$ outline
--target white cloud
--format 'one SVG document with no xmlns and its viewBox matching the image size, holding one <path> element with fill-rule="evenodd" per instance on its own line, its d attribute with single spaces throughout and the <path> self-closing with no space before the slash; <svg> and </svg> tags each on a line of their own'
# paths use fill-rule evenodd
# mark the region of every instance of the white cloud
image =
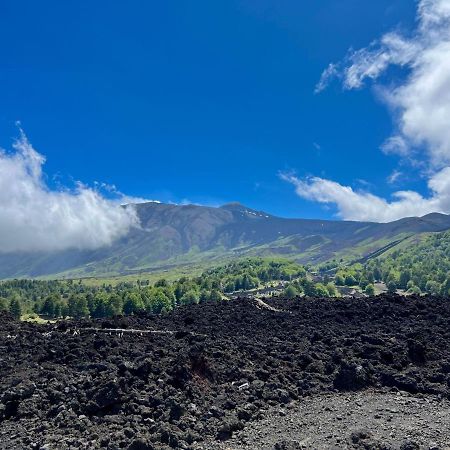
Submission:
<svg viewBox="0 0 450 450">
<path fill-rule="evenodd" d="M 148 199 L 141 197 L 130 196 L 125 194 L 119 190 L 117 188 L 114 184 L 108 184 L 103 182 L 99 183 L 100 182 L 94 182 L 95 186 L 114 195 L 116 197 L 120 199 L 120 205 L 132 205 L 144 203 L 162 203 L 158 200 Z"/>
<path fill-rule="evenodd" d="M 315 88 L 315 93 L 319 93 L 325 89 L 333 78 L 335 78 L 339 73 L 338 66 L 335 64 L 331 63 L 323 72 L 320 79 Z"/>
<path fill-rule="evenodd" d="M 355 191 L 351 186 L 345 186 L 333 181 L 317 177 L 312 177 L 302 180 L 291 174 L 281 174 L 282 179 L 294 185 L 297 193 L 302 198 L 326 204 L 335 204 L 338 209 L 338 216 L 343 219 L 348 220 L 383 222 L 393 221 L 405 217 L 422 216 L 432 212 L 439 212 L 446 213 L 450 212 L 450 166 L 433 175 L 428 182 L 430 197 L 424 197 L 415 191 L 398 191 L 393 194 L 393 200 L 389 201 L 367 192 Z"/>
<path fill-rule="evenodd" d="M 362 87 L 363 83 L 366 78 L 375 79 L 379 77 L 390 65 L 395 64 L 401 66 L 405 66 L 412 62 L 417 54 L 420 50 L 418 43 L 413 40 L 409 41 L 395 33 L 388 33 L 382 37 L 381 41 L 373 43 L 370 47 L 350 52 L 347 58 L 343 72 L 343 80 L 345 89 L 353 89 Z"/>
<path fill-rule="evenodd" d="M 397 154 L 401 156 L 408 156 L 409 152 L 409 148 L 408 148 L 407 144 L 402 136 L 392 136 L 385 140 L 385 141 L 380 147 L 384 154 Z"/>
<path fill-rule="evenodd" d="M 393 170 L 391 174 L 387 177 L 387 180 L 389 184 L 395 184 L 403 175 L 403 173 L 398 170 Z"/>
<path fill-rule="evenodd" d="M 412 191 L 400 191 L 392 194 L 392 202 L 366 192 L 357 192 L 350 187 L 323 178 L 313 177 L 302 181 L 294 177 L 285 178 L 296 186 L 296 191 L 301 197 L 327 204 L 336 204 L 341 217 L 348 219 L 381 221 L 394 220 L 402 217 L 422 215 L 433 211 L 450 213 L 450 0 L 420 0 L 418 4 L 416 29 L 407 37 L 395 31 L 386 34 L 366 48 L 350 51 L 342 63 L 328 65 L 316 87 L 316 93 L 326 88 L 333 78 L 338 78 L 346 89 L 360 89 L 366 80 L 376 80 L 392 66 L 404 68 L 407 74 L 396 85 L 378 86 L 378 90 L 393 112 L 395 131 L 380 147 L 385 154 L 396 154 L 401 161 L 421 170 L 428 178 L 428 197 Z M 387 181 L 392 183 L 399 178 L 400 173 L 394 171 Z"/>
<path fill-rule="evenodd" d="M 0 252 L 27 251 L 53 251 L 71 248 L 86 249 L 93 249 L 111 244 L 114 240 L 126 234 L 132 226 L 138 226 L 138 220 L 132 207 L 121 207 L 118 202 L 107 199 L 95 190 L 78 183 L 76 189 L 72 191 L 67 189 L 51 190 L 44 181 L 42 170 L 45 158 L 35 150 L 22 132 L 20 138 L 14 143 L 12 152 L 0 151 Z"/>
<path fill-rule="evenodd" d="M 383 96 L 394 112 L 398 132 L 383 144 L 382 149 L 391 153 L 395 152 L 404 157 L 407 151 L 413 149 L 424 150 L 431 166 L 437 169 L 450 164 L 450 128 L 447 121 L 450 116 L 450 0 L 421 0 L 418 5 L 417 20 L 417 27 L 409 38 L 396 32 L 387 33 L 380 40 L 373 43 L 368 47 L 355 51 L 350 51 L 343 63 L 330 65 L 324 72 L 318 85 L 322 90 L 330 81 L 333 76 L 342 79 L 344 88 L 349 89 L 361 88 L 367 79 L 376 80 L 391 66 L 405 67 L 409 73 L 403 82 L 395 86 L 391 86 L 383 88 Z"/>
</svg>

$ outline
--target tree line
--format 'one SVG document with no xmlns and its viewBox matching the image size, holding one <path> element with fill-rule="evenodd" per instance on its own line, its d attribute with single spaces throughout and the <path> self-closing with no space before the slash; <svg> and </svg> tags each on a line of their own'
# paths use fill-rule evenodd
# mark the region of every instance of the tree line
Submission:
<svg viewBox="0 0 450 450">
<path fill-rule="evenodd" d="M 370 260 L 364 264 L 354 264 L 348 267 L 338 268 L 334 280 L 336 286 L 357 286 L 370 295 L 374 295 L 374 282 L 384 282 L 389 292 L 393 293 L 400 289 L 411 294 L 428 294 L 450 296 L 450 231 L 446 231 L 416 238 L 407 245 L 402 246 L 376 258 Z"/>
<path fill-rule="evenodd" d="M 11 313 L 17 317 L 25 313 L 36 313 L 49 318 L 72 317 L 78 318 L 87 317 L 98 318 L 121 314 L 129 315 L 142 311 L 153 313 L 164 313 L 170 311 L 177 306 L 220 301 L 228 294 L 239 291 L 250 291 L 273 281 L 281 281 L 292 282 L 290 289 L 291 295 L 294 289 L 296 294 L 312 292 L 316 285 L 308 279 L 306 268 L 300 265 L 286 260 L 268 260 L 260 258 L 251 258 L 207 270 L 199 277 L 183 277 L 173 282 L 162 279 L 152 285 L 146 280 L 120 283 L 116 285 L 88 286 L 80 280 L 49 281 L 33 280 L 13 280 L 0 282 L 0 309 L 9 309 Z M 322 291 L 319 285 L 318 292 Z"/>
</svg>

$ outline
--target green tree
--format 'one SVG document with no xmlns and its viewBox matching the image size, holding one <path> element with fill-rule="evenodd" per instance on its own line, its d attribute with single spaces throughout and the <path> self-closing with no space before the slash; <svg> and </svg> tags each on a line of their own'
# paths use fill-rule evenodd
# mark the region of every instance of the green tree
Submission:
<svg viewBox="0 0 450 450">
<path fill-rule="evenodd" d="M 315 287 L 315 295 L 319 297 L 330 297 L 328 289 L 321 283 L 317 283 Z"/>
<path fill-rule="evenodd" d="M 305 278 L 303 278 L 300 283 L 303 289 L 304 294 L 311 297 L 316 296 L 316 286 L 314 282 Z"/>
<path fill-rule="evenodd" d="M 112 316 L 121 315 L 123 312 L 123 301 L 121 297 L 117 294 L 112 294 L 109 299 L 107 305 L 107 314 L 108 316 Z"/>
<path fill-rule="evenodd" d="M 77 299 L 74 312 L 74 317 L 77 318 L 81 318 L 88 317 L 89 315 L 89 311 L 86 297 L 80 295 Z"/>
<path fill-rule="evenodd" d="M 420 295 L 421 293 L 421 291 L 419 287 L 414 285 L 411 285 L 408 289 L 408 291 L 407 292 L 411 294 Z"/>
<path fill-rule="evenodd" d="M 369 296 L 374 296 L 375 294 L 375 289 L 373 284 L 368 284 L 365 288 L 365 294 Z"/>
<path fill-rule="evenodd" d="M 374 280 L 380 282 L 382 279 L 382 273 L 379 267 L 375 267 L 373 272 L 373 276 Z"/>
<path fill-rule="evenodd" d="M 68 305 L 63 303 L 61 306 L 61 317 L 66 318 L 68 315 L 69 317 L 69 310 Z"/>
<path fill-rule="evenodd" d="M 221 284 L 220 280 L 216 279 L 212 280 L 210 285 L 209 288 L 214 289 L 220 290 L 221 288 Z"/>
<path fill-rule="evenodd" d="M 153 313 L 159 314 L 164 309 L 165 311 L 169 311 L 172 309 L 172 305 L 170 300 L 165 294 L 163 290 L 159 289 L 155 289 L 155 290 L 152 296 L 151 294 L 150 300 L 151 310 Z"/>
<path fill-rule="evenodd" d="M 392 280 L 387 283 L 387 289 L 389 293 L 396 293 L 397 287 L 397 283 L 396 285 L 395 281 Z"/>
<path fill-rule="evenodd" d="M 138 294 L 134 292 L 131 292 L 126 295 L 123 308 L 124 314 L 128 315 L 133 314 L 144 309 L 144 305 L 142 301 L 142 299 Z"/>
<path fill-rule="evenodd" d="M 368 284 L 370 284 L 368 279 L 367 279 L 363 277 L 362 277 L 359 282 L 359 286 L 364 290 Z"/>
<path fill-rule="evenodd" d="M 200 303 L 203 303 L 208 301 L 210 297 L 210 291 L 206 290 L 207 289 L 202 289 L 200 292 Z"/>
<path fill-rule="evenodd" d="M 7 310 L 8 308 L 8 302 L 6 298 L 0 297 L 0 310 Z"/>
<path fill-rule="evenodd" d="M 397 270 L 393 269 L 391 269 L 386 279 L 386 285 L 387 285 L 392 282 L 395 283 L 396 287 L 398 288 L 400 284 L 400 274 Z"/>
<path fill-rule="evenodd" d="M 402 289 L 406 289 L 407 287 L 408 282 L 409 282 L 411 277 L 411 273 L 410 270 L 404 270 L 400 273 L 399 286 Z"/>
<path fill-rule="evenodd" d="M 338 296 L 338 292 L 334 284 L 330 282 L 326 284 L 326 288 L 330 297 L 336 297 Z"/>
<path fill-rule="evenodd" d="M 186 287 L 182 281 L 181 282 L 181 278 L 176 284 L 174 292 L 177 300 L 180 301 L 186 291 Z"/>
<path fill-rule="evenodd" d="M 22 314 L 22 308 L 20 300 L 18 298 L 14 297 L 11 301 L 9 307 L 9 311 L 14 318 L 19 320 Z"/>
<path fill-rule="evenodd" d="M 183 305 L 198 304 L 200 299 L 199 298 L 199 294 L 194 290 L 190 290 L 184 294 L 180 301 L 181 304 Z"/>
<path fill-rule="evenodd" d="M 374 275 L 372 271 L 367 271 L 365 275 L 365 278 L 368 280 L 369 284 L 373 284 L 375 281 Z"/>
<path fill-rule="evenodd" d="M 165 279 L 161 279 L 159 280 L 155 283 L 155 287 L 168 287 L 169 285 L 168 281 Z"/>
<path fill-rule="evenodd" d="M 46 298 L 42 308 L 41 313 L 50 317 L 54 317 L 55 315 L 55 307 L 57 303 L 57 301 L 53 295 L 51 295 Z"/>
<path fill-rule="evenodd" d="M 54 317 L 58 318 L 61 317 L 62 313 L 62 306 L 61 302 L 57 302 L 55 305 L 54 309 L 53 316 Z"/>
<path fill-rule="evenodd" d="M 231 293 L 235 291 L 235 282 L 233 280 L 229 280 L 226 284 L 224 290 L 225 293 Z"/>
<path fill-rule="evenodd" d="M 71 317 L 75 317 L 77 306 L 78 299 L 76 295 L 75 294 L 71 294 L 68 300 L 68 315 Z"/>
<path fill-rule="evenodd" d="M 258 273 L 258 277 L 262 282 L 266 282 L 270 280 L 270 278 L 268 270 L 265 267 L 264 269 L 260 269 Z"/>
<path fill-rule="evenodd" d="M 91 316 L 95 318 L 101 318 L 107 316 L 109 299 L 108 294 L 104 291 L 102 292 L 98 292 L 94 297 L 94 299 L 89 308 Z"/>
<path fill-rule="evenodd" d="M 289 284 L 285 289 L 283 293 L 283 296 L 289 299 L 295 298 L 298 294 L 298 292 L 294 285 L 293 284 Z"/>
<path fill-rule="evenodd" d="M 440 292 L 440 286 L 438 282 L 437 281 L 429 280 L 428 282 L 427 280 L 426 286 L 425 288 L 427 292 L 434 295 L 438 295 Z"/>
<path fill-rule="evenodd" d="M 90 313 L 93 313 L 95 310 L 96 306 L 95 297 L 94 293 L 90 292 L 88 292 L 85 297 L 87 307 Z"/>
<path fill-rule="evenodd" d="M 441 295 L 445 296 L 449 296 L 450 294 L 450 277 L 446 277 L 445 281 L 442 283 L 441 288 Z"/>
</svg>

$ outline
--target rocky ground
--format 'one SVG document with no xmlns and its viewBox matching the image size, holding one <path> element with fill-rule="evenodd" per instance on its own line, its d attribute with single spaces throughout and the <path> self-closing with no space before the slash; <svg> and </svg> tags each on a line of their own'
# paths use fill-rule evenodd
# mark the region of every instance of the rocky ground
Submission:
<svg viewBox="0 0 450 450">
<path fill-rule="evenodd" d="M 298 299 L 290 301 L 278 299 L 263 302 L 247 299 L 179 308 L 168 316 L 140 316 L 89 321 L 63 322 L 46 326 L 15 322 L 7 315 L 0 316 L 0 449 L 84 449 L 237 448 L 293 449 L 298 448 L 351 448 L 384 449 L 444 448 L 449 445 L 450 349 L 450 303 L 445 298 L 385 296 L 368 299 Z"/>
<path fill-rule="evenodd" d="M 327 393 L 309 397 L 293 402 L 286 406 L 271 408 L 263 419 L 249 425 L 226 442 L 207 442 L 203 448 L 213 450 L 250 450 L 254 449 L 281 450 L 308 449 L 375 449 L 379 450 L 396 449 L 410 450 L 421 449 L 432 450 L 449 449 L 450 435 L 450 401 L 429 396 L 415 395 L 399 392 L 374 391 L 370 389 L 352 393 Z"/>
</svg>

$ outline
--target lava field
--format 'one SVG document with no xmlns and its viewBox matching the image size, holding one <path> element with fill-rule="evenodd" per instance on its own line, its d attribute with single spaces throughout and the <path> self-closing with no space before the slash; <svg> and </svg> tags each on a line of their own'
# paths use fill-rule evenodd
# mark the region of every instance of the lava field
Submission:
<svg viewBox="0 0 450 450">
<path fill-rule="evenodd" d="M 5 312 L 0 317 L 0 449 L 56 449 L 95 448 L 139 450 L 169 448 L 194 449 L 214 440 L 226 441 L 251 422 L 260 420 L 272 408 L 324 392 L 345 391 L 361 391 L 372 388 L 450 398 L 450 301 L 436 297 L 406 297 L 384 295 L 365 299 L 332 299 L 300 298 L 293 300 L 267 299 L 265 303 L 252 298 L 182 307 L 165 316 L 143 315 L 96 320 L 62 321 L 55 324 L 40 325 L 15 321 Z"/>
</svg>

